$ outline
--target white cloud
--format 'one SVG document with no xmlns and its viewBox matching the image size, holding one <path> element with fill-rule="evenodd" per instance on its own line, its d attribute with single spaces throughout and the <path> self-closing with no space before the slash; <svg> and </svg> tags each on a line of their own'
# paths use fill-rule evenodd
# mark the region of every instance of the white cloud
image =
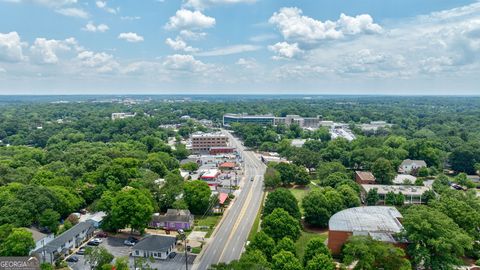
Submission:
<svg viewBox="0 0 480 270">
<path fill-rule="evenodd" d="M 199 50 L 197 49 L 187 45 L 185 41 L 183 41 L 180 37 L 176 37 L 176 39 L 167 38 L 165 42 L 169 47 L 176 51 L 195 52 Z"/>
<path fill-rule="evenodd" d="M 279 42 L 275 44 L 268 47 L 271 51 L 275 52 L 276 54 L 280 56 L 280 58 L 278 57 L 274 57 L 274 59 L 287 58 L 294 58 L 300 56 L 303 52 L 304 51 L 299 48 L 298 43 L 294 43 L 290 44 L 286 42 Z"/>
<path fill-rule="evenodd" d="M 65 16 L 81 18 L 86 19 L 89 17 L 89 14 L 85 11 L 83 9 L 77 8 L 62 8 L 54 10 L 56 11 L 56 12 Z"/>
<path fill-rule="evenodd" d="M 257 43 L 266 41 L 271 40 L 277 38 L 277 35 L 273 34 L 263 34 L 261 35 L 253 36 L 250 38 L 248 39 L 252 42 L 253 42 Z"/>
<path fill-rule="evenodd" d="M 165 25 L 165 29 L 169 30 L 184 29 L 198 29 L 209 28 L 214 26 L 216 22 L 215 18 L 204 15 L 201 11 L 192 11 L 185 9 L 181 9 L 176 12 L 175 16 L 170 17 L 169 22 Z"/>
<path fill-rule="evenodd" d="M 252 58 L 239 58 L 235 64 L 243 67 L 247 69 L 254 69 L 258 67 L 259 66 L 256 60 Z"/>
<path fill-rule="evenodd" d="M 195 59 L 192 55 L 187 55 L 177 54 L 173 55 L 168 55 L 163 63 L 163 66 L 168 69 L 185 71 L 194 72 L 202 71 L 206 69 L 207 65 L 200 61 Z"/>
<path fill-rule="evenodd" d="M 113 8 L 109 7 L 108 6 L 106 1 L 96 1 L 95 3 L 97 7 L 107 12 L 112 14 L 116 14 L 117 12 L 117 10 Z"/>
<path fill-rule="evenodd" d="M 0 60 L 11 62 L 18 62 L 24 60 L 24 57 L 22 48 L 24 44 L 21 41 L 20 37 L 17 32 L 10 32 L 4 34 L 0 32 Z"/>
<path fill-rule="evenodd" d="M 255 0 L 185 0 L 184 6 L 200 10 L 204 9 L 211 6 L 220 5 L 230 4 L 247 3 L 254 3 L 257 1 Z"/>
<path fill-rule="evenodd" d="M 252 45 L 246 44 L 239 44 L 241 45 L 236 45 L 219 48 L 214 49 L 209 51 L 198 53 L 195 55 L 202 56 L 220 56 L 236 54 L 240 53 L 256 51 L 262 48 L 261 46 Z"/>
<path fill-rule="evenodd" d="M 139 20 L 142 18 L 139 16 L 121 16 L 120 19 L 123 20 L 131 20 L 129 21 L 135 20 Z"/>
<path fill-rule="evenodd" d="M 119 66 L 118 62 L 114 59 L 113 55 L 108 54 L 104 52 L 97 53 L 90 51 L 81 51 L 77 56 L 77 58 L 80 62 L 83 67 L 94 68 L 97 72 L 104 73 L 111 72 L 118 68 Z"/>
<path fill-rule="evenodd" d="M 105 24 L 102 24 L 96 25 L 92 22 L 90 22 L 86 24 L 85 27 L 82 28 L 82 30 L 90 32 L 104 32 L 108 30 L 109 30 L 109 26 Z"/>
<path fill-rule="evenodd" d="M 199 40 L 205 38 L 207 34 L 204 32 L 197 32 L 189 30 L 181 30 L 179 34 L 180 34 L 181 37 L 187 40 Z"/>
<path fill-rule="evenodd" d="M 124 40 L 128 42 L 137 43 L 135 42 L 140 42 L 144 41 L 144 38 L 141 36 L 137 34 L 132 32 L 127 32 L 129 33 L 123 33 L 119 34 L 118 39 L 120 39 Z"/>
<path fill-rule="evenodd" d="M 341 39 L 346 36 L 350 36 L 362 34 L 371 34 L 380 33 L 383 29 L 377 24 L 373 23 L 372 17 L 368 14 L 364 14 L 353 17 L 348 16 L 342 13 L 339 20 L 335 21 L 328 20 L 324 22 L 302 15 L 302 10 L 295 7 L 290 7 L 288 8 L 281 8 L 279 12 L 275 12 L 269 20 L 269 22 L 277 27 L 286 41 L 293 42 L 297 42 L 301 44 L 315 44 L 324 40 Z"/>
<path fill-rule="evenodd" d="M 48 40 L 44 38 L 36 38 L 34 44 L 30 48 L 32 55 L 32 60 L 40 64 L 56 64 L 59 60 L 57 54 L 60 51 L 67 51 L 71 49 L 71 45 L 76 44 L 75 40 L 68 39 L 63 41 L 61 40 L 53 40 L 55 39 Z"/>
</svg>

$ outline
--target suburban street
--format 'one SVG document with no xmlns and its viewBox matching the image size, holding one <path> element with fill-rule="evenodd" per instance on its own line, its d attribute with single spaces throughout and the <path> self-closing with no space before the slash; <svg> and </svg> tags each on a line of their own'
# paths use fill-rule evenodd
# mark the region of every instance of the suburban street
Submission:
<svg viewBox="0 0 480 270">
<path fill-rule="evenodd" d="M 222 131 L 229 136 L 231 145 L 237 148 L 241 155 L 244 161 L 245 176 L 243 180 L 243 186 L 240 182 L 241 191 L 230 208 L 225 214 L 215 233 L 206 245 L 203 253 L 197 259 L 192 269 L 201 270 L 206 270 L 210 265 L 222 262 L 229 262 L 236 259 L 239 259 L 243 250 L 257 213 L 259 210 L 263 193 L 263 177 L 266 167 L 255 155 L 252 151 L 245 151 L 244 147 L 239 140 L 235 138 L 227 131 Z"/>
</svg>

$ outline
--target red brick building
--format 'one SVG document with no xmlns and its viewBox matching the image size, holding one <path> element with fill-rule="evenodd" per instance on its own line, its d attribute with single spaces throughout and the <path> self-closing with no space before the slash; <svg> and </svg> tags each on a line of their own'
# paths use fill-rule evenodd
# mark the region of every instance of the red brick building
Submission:
<svg viewBox="0 0 480 270">
<path fill-rule="evenodd" d="M 355 179 L 358 184 L 376 184 L 376 180 L 374 175 L 370 172 L 366 171 L 356 171 L 355 174 Z"/>
</svg>

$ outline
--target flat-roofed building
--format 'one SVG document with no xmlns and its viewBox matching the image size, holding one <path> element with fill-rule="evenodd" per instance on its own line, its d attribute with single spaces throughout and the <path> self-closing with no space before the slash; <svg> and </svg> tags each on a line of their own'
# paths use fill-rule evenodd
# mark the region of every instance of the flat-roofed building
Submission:
<svg viewBox="0 0 480 270">
<path fill-rule="evenodd" d="M 123 119 L 131 117 L 135 117 L 136 115 L 136 113 L 129 113 L 121 112 L 119 113 L 113 113 L 111 114 L 111 118 L 112 120 Z"/>
<path fill-rule="evenodd" d="M 404 204 L 420 204 L 424 202 L 422 197 L 423 193 L 431 189 L 430 187 L 424 186 L 397 185 L 379 185 L 363 184 L 361 186 L 366 195 L 369 191 L 373 189 L 377 189 L 377 192 L 380 197 L 379 203 L 385 203 L 386 196 L 389 192 L 393 192 L 395 195 L 400 193 L 404 195 L 405 199 Z"/>
<path fill-rule="evenodd" d="M 275 121 L 276 117 L 270 114 L 266 115 L 259 115 L 237 114 L 225 114 L 223 117 L 223 125 L 225 126 L 229 126 L 233 123 L 252 123 L 264 125 L 272 125 L 276 124 Z"/>
<path fill-rule="evenodd" d="M 384 206 L 364 206 L 362 207 L 358 207 L 346 209 L 336 213 L 329 219 L 328 244 L 327 244 L 333 255 L 334 254 L 339 254 L 344 243 L 352 236 L 362 235 L 369 236 L 376 240 L 401 245 L 394 235 L 402 231 L 403 227 L 401 223 L 402 216 L 398 210 L 394 207 Z"/>
<path fill-rule="evenodd" d="M 216 147 L 228 147 L 228 137 L 222 133 L 218 132 L 216 133 L 196 133 L 191 135 L 191 149 L 193 153 L 209 153 L 210 149 Z"/>
</svg>

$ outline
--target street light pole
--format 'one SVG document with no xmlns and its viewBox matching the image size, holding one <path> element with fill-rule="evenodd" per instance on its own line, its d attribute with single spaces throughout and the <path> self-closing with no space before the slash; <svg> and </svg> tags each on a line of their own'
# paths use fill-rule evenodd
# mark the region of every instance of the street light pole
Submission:
<svg viewBox="0 0 480 270">
<path fill-rule="evenodd" d="M 184 241 L 185 257 L 185 269 L 188 270 L 188 257 L 187 248 L 186 235 L 183 229 L 178 229 L 178 231 L 177 231 L 182 237 Z"/>
</svg>

